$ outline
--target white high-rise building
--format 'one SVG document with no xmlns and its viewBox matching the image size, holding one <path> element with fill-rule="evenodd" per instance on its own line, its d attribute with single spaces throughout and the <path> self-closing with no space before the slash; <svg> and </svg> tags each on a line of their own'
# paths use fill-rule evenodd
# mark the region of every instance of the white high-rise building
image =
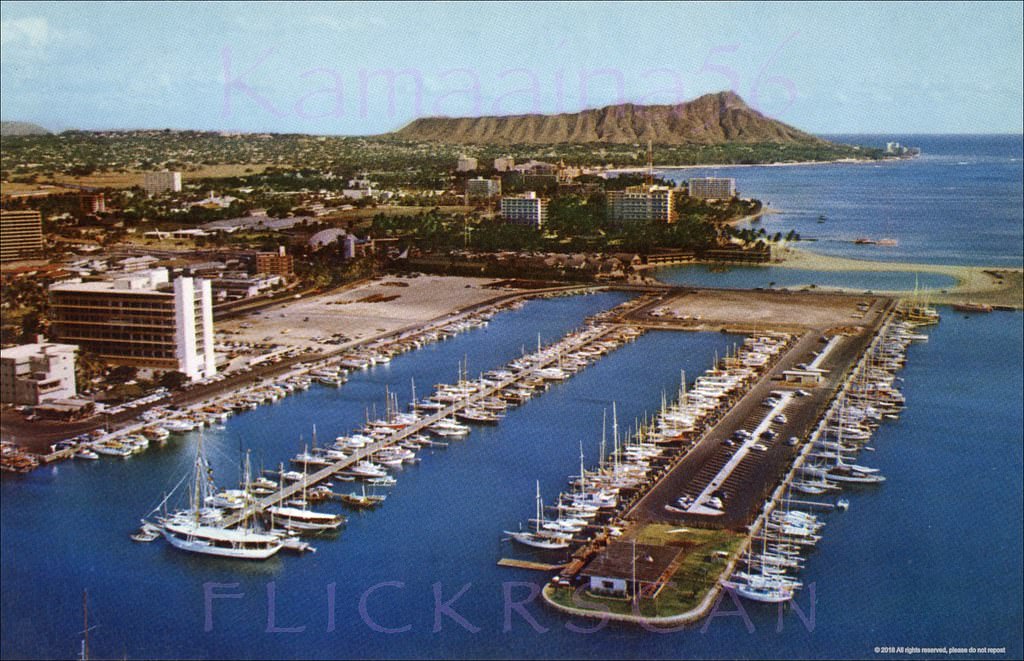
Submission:
<svg viewBox="0 0 1024 661">
<path fill-rule="evenodd" d="M 688 180 L 689 192 L 689 196 L 702 199 L 719 199 L 726 200 L 735 197 L 735 178 L 727 178 L 705 177 L 703 178 L 692 178 Z"/>
<path fill-rule="evenodd" d="M 193 381 L 216 374 L 211 283 L 206 280 L 180 276 L 171 285 L 166 268 L 147 272 L 133 273 L 115 280 L 61 283 L 50 287 L 50 303 L 53 321 L 53 332 L 62 340 L 74 343 L 111 363 L 156 369 L 181 371 Z"/>
<path fill-rule="evenodd" d="M 181 173 L 176 171 L 145 172 L 143 187 L 146 192 L 150 196 L 166 192 L 180 192 L 182 189 L 182 184 Z"/>
<path fill-rule="evenodd" d="M 537 228 L 542 227 L 547 220 L 548 200 L 537 197 L 536 192 L 531 191 L 518 195 L 505 196 L 501 200 L 501 215 L 507 223 L 527 225 Z"/>
<path fill-rule="evenodd" d="M 667 187 L 642 185 L 630 187 L 623 191 L 608 191 L 607 196 L 607 206 L 609 219 L 614 222 L 653 221 L 665 223 L 675 222 L 675 216 L 673 206 L 673 190 Z"/>
</svg>

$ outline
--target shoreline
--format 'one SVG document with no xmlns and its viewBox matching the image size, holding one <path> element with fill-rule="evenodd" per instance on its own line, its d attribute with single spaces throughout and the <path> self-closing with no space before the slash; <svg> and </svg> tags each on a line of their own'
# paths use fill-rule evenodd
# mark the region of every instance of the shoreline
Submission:
<svg viewBox="0 0 1024 661">
<path fill-rule="evenodd" d="M 706 164 L 676 165 L 654 165 L 653 170 L 679 170 L 702 169 L 741 168 L 802 166 L 815 165 L 850 164 L 863 164 L 891 162 L 905 160 L 896 158 L 887 159 L 849 158 L 832 160 L 802 161 L 788 161 L 765 163 L 750 163 L 734 164 L 728 163 Z M 597 173 L 625 173 L 648 172 L 648 167 L 630 166 L 628 167 L 620 167 L 593 171 Z"/>
<path fill-rule="evenodd" d="M 925 288 L 920 289 L 932 303 L 947 304 L 974 302 L 1011 306 L 1018 309 L 1024 308 L 1024 269 L 1016 268 L 872 261 L 825 255 L 796 248 L 785 248 L 780 262 L 770 263 L 784 268 L 815 270 L 833 272 L 855 271 L 866 272 L 899 272 L 934 273 L 952 277 L 957 283 L 947 289 Z M 902 294 L 912 293 L 912 290 L 893 290 L 879 293 Z M 833 288 L 850 291 L 857 288 Z"/>
<path fill-rule="evenodd" d="M 755 263 L 738 265 L 752 268 L 772 266 L 781 268 L 831 272 L 898 272 L 933 273 L 951 277 L 956 283 L 947 288 L 920 288 L 918 294 L 923 294 L 930 303 L 940 304 L 981 303 L 1024 309 L 1024 269 L 995 266 L 974 266 L 875 261 L 827 255 L 789 246 L 773 250 L 773 258 L 771 262 L 760 264 Z M 865 290 L 857 287 L 815 286 L 816 290 L 857 293 Z M 914 290 L 879 290 L 874 293 L 900 297 L 912 294 Z M 796 289 L 813 284 L 809 282 L 804 285 L 789 286 L 788 289 Z"/>
</svg>

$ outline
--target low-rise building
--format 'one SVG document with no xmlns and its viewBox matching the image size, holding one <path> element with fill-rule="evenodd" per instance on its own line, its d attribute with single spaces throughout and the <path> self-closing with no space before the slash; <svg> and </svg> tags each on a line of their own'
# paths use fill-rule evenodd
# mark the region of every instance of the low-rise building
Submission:
<svg viewBox="0 0 1024 661">
<path fill-rule="evenodd" d="M 587 565 L 580 575 L 589 581 L 589 591 L 594 594 L 623 598 L 641 593 L 654 597 L 671 578 L 673 566 L 683 548 L 676 546 L 659 546 L 618 541 L 613 541 Z"/>
<path fill-rule="evenodd" d="M 702 178 L 691 178 L 688 182 L 690 196 L 701 199 L 730 199 L 735 197 L 735 178 L 727 178 L 704 177 Z"/>
<path fill-rule="evenodd" d="M 289 278 L 294 275 L 294 259 L 292 255 L 287 254 L 285 246 L 280 246 L 277 252 L 261 252 L 256 255 L 256 269 L 257 273 L 266 274 L 274 274 Z"/>
<path fill-rule="evenodd" d="M 476 158 L 460 155 L 457 161 L 456 170 L 459 172 L 464 172 L 475 171 L 478 166 L 478 162 Z"/>
<path fill-rule="evenodd" d="M 0 350 L 0 401 L 6 404 L 27 405 L 34 406 L 46 401 L 74 398 L 77 394 L 75 368 L 77 345 L 49 343 L 41 342 L 22 345 Z"/>
<path fill-rule="evenodd" d="M 607 191 L 607 207 L 609 219 L 613 222 L 626 222 L 649 221 L 669 223 L 675 221 L 673 198 L 673 189 L 665 186 L 655 186 L 643 185 L 632 186 L 620 191 Z"/>
<path fill-rule="evenodd" d="M 531 226 L 535 228 L 542 228 L 547 219 L 548 201 L 537 196 L 536 192 L 530 191 L 519 195 L 506 196 L 501 199 L 501 214 L 504 220 L 508 223 Z"/>
<path fill-rule="evenodd" d="M 218 303 L 228 301 L 250 298 L 267 292 L 285 283 L 281 275 L 269 275 L 247 276 L 243 274 L 234 275 L 226 274 L 224 276 L 210 280 L 214 298 Z"/>
</svg>

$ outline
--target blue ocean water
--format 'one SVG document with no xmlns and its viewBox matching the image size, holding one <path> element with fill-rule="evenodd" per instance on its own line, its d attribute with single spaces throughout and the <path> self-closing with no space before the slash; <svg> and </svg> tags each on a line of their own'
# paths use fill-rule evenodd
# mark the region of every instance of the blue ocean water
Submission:
<svg viewBox="0 0 1024 661">
<path fill-rule="evenodd" d="M 658 633 L 612 624 L 588 635 L 568 626 L 591 626 L 528 604 L 536 629 L 505 603 L 526 598 L 545 578 L 533 572 L 496 567 L 496 559 L 516 553 L 500 533 L 531 516 L 535 479 L 549 501 L 577 468 L 580 441 L 589 466 L 596 461 L 602 414 L 616 401 L 623 426 L 656 409 L 664 392 L 673 393 L 682 369 L 695 376 L 737 338 L 719 334 L 651 332 L 511 413 L 497 428 L 481 429 L 446 450 L 425 451 L 422 463 L 401 470 L 398 484 L 380 510 L 354 515 L 338 538 L 317 540 L 315 556 L 281 556 L 267 563 L 241 564 L 189 556 L 160 543 L 137 545 L 126 536 L 191 465 L 193 436 L 127 460 L 59 464 L 22 477 L 0 479 L 0 657 L 9 658 L 73 657 L 79 649 L 82 589 L 89 589 L 92 657 L 288 658 L 580 658 L 874 658 L 875 646 L 1007 646 L 1006 658 L 1022 657 L 1022 493 L 1024 314 L 963 315 L 943 308 L 943 323 L 929 331 L 931 340 L 911 347 L 904 385 L 909 406 L 899 421 L 882 427 L 860 462 L 879 467 L 889 479 L 881 488 L 850 493 L 850 512 L 828 515 L 823 539 L 800 575 L 806 586 L 792 609 L 743 605 L 753 631 L 741 616 L 720 616 L 679 632 Z M 470 374 L 497 366 L 541 340 L 548 343 L 579 325 L 586 316 L 626 299 L 622 293 L 530 302 L 524 309 L 499 315 L 489 326 L 409 354 L 355 377 L 341 390 L 320 387 L 230 419 L 223 430 L 209 430 L 204 438 L 221 485 L 230 485 L 238 475 L 239 447 L 252 448 L 255 464 L 271 467 L 308 444 L 314 422 L 322 441 L 349 430 L 382 403 L 385 386 L 407 400 L 412 377 L 422 395 L 434 383 L 456 379 L 459 361 L 468 362 Z M 437 611 L 435 589 L 442 603 L 461 593 L 452 607 L 474 630 Z M 212 599 L 207 631 L 204 587 L 240 597 Z M 731 286 L 767 286 L 760 276 L 738 279 Z M 811 585 L 817 602 L 810 617 Z M 380 630 L 408 626 L 401 634 Z"/>
<path fill-rule="evenodd" d="M 840 142 L 881 147 L 893 140 L 923 149 L 917 159 L 887 162 L 771 167 L 715 167 L 660 171 L 660 175 L 679 180 L 702 176 L 733 176 L 741 196 L 758 198 L 783 213 L 768 215 L 750 227 L 763 227 L 771 234 L 793 230 L 814 242 L 797 244 L 802 248 L 826 254 L 871 260 L 1013 267 L 1020 267 L 1024 256 L 1024 139 L 1019 135 L 897 135 L 889 136 L 841 135 L 824 137 Z M 852 242 L 859 237 L 897 239 L 898 246 L 857 245 Z"/>
</svg>

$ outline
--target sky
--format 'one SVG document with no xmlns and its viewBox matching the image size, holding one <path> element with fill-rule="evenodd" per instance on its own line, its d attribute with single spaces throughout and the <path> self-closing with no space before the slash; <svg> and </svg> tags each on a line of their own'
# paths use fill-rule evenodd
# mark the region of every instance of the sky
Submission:
<svg viewBox="0 0 1024 661">
<path fill-rule="evenodd" d="M 765 114 L 814 133 L 1019 133 L 1023 132 L 1022 3 L 475 3 L 171 3 L 1 2 L 0 13 L 0 118 L 33 122 L 50 129 L 163 128 L 360 135 L 392 131 L 418 116 L 569 112 L 621 102 L 674 103 L 728 88 Z"/>
</svg>

